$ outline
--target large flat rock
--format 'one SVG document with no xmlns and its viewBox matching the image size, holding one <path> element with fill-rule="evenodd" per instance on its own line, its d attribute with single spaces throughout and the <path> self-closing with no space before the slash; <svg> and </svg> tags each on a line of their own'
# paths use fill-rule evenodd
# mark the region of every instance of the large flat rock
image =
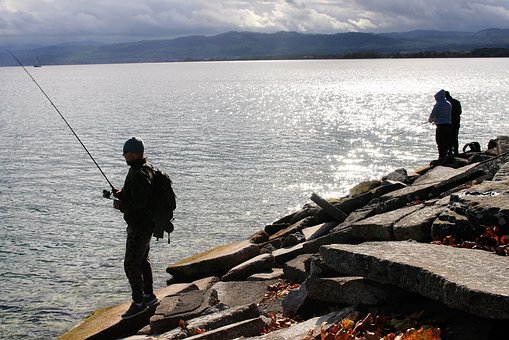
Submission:
<svg viewBox="0 0 509 340">
<path fill-rule="evenodd" d="M 239 243 L 220 246 L 178 262 L 167 267 L 167 272 L 172 275 L 173 279 L 178 282 L 187 281 L 191 281 L 209 276 L 221 276 L 234 267 L 260 254 L 260 251 L 258 246 L 248 241 L 244 241 Z"/>
<path fill-rule="evenodd" d="M 490 226 L 498 225 L 499 226 L 507 226 L 509 222 L 509 179 L 498 181 L 486 181 L 461 193 L 451 196 L 451 201 L 453 202 L 454 210 L 458 210 L 467 217 L 471 221 L 476 224 Z"/>
<path fill-rule="evenodd" d="M 244 305 L 252 303 L 259 303 L 258 306 L 261 312 L 264 314 L 271 312 L 281 312 L 282 310 L 281 299 L 274 299 L 262 302 L 266 298 L 266 294 L 270 293 L 268 289 L 269 286 L 280 282 L 280 280 L 267 280 L 265 281 L 240 281 L 218 282 L 211 288 L 217 291 L 219 301 L 227 306 L 232 307 Z"/>
<path fill-rule="evenodd" d="M 302 254 L 284 264 L 283 267 L 284 277 L 291 282 L 295 282 L 300 283 L 304 281 L 308 276 L 306 272 L 305 262 L 309 260 L 312 254 Z"/>
<path fill-rule="evenodd" d="M 334 303 L 346 305 L 355 305 L 359 304 L 366 305 L 373 305 L 399 303 L 411 299 L 411 294 L 405 291 L 391 286 L 379 284 L 361 277 L 332 277 L 326 278 L 312 277 L 308 277 L 304 285 L 308 293 L 307 298 L 316 301 L 321 301 L 327 303 Z"/>
<path fill-rule="evenodd" d="M 445 198 L 438 200 L 432 204 L 428 204 L 422 208 L 404 217 L 395 223 L 392 227 L 394 234 L 395 240 L 401 241 L 402 240 L 413 240 L 421 242 L 431 242 L 431 227 L 436 218 L 446 209 L 449 202 L 449 197 L 445 197 Z"/>
<path fill-rule="evenodd" d="M 220 340 L 242 338 L 251 336 L 255 336 L 261 334 L 264 328 L 268 326 L 266 322 L 260 317 L 256 317 L 256 318 L 245 320 L 224 326 L 219 328 L 186 338 L 190 340 Z"/>
<path fill-rule="evenodd" d="M 301 254 L 305 253 L 306 251 L 304 248 L 305 243 L 300 243 L 296 245 L 289 248 L 281 248 L 276 250 L 272 253 L 274 257 L 276 263 L 281 265 Z"/>
<path fill-rule="evenodd" d="M 194 331 L 200 329 L 211 330 L 238 322 L 258 317 L 260 313 L 256 304 L 252 302 L 251 304 L 227 309 L 226 310 L 211 314 L 202 316 L 191 320 L 187 323 L 187 329 L 194 333 Z"/>
<path fill-rule="evenodd" d="M 311 309 L 318 304 L 316 302 L 333 305 L 337 304 L 346 305 L 367 305 L 394 304 L 404 302 L 412 298 L 409 292 L 388 285 L 384 285 L 359 277 L 336 277 L 322 278 L 309 276 L 302 285 L 297 289 L 290 291 L 283 301 L 283 315 L 290 317 L 301 314 L 303 310 L 305 315 L 307 309 Z"/>
<path fill-rule="evenodd" d="M 60 340 L 89 339 L 109 339 L 123 337 L 131 335 L 135 333 L 144 326 L 149 324 L 149 320 L 155 309 L 132 319 L 124 320 L 120 316 L 129 308 L 131 301 L 127 301 L 121 304 L 96 311 L 92 314 L 59 338 Z M 192 284 L 175 284 L 155 291 L 155 293 L 160 300 L 169 295 L 173 295 L 182 292 L 197 290 L 199 288 Z"/>
<path fill-rule="evenodd" d="M 199 334 L 201 330 L 209 331 L 250 319 L 257 318 L 260 314 L 256 304 L 253 303 L 248 305 L 231 308 L 214 313 L 201 316 L 187 321 L 185 328 L 178 327 L 157 337 L 168 340 L 174 340 L 187 338 L 191 336 Z"/>
<path fill-rule="evenodd" d="M 385 203 L 378 208 L 385 212 L 399 208 L 410 202 L 417 200 L 427 200 L 435 197 L 444 192 L 483 175 L 484 171 L 475 163 L 470 165 L 457 169 L 440 166 L 435 167 L 417 179 L 412 185 L 386 194 L 379 198 Z"/>
<path fill-rule="evenodd" d="M 358 275 L 379 283 L 392 285 L 443 303 L 451 307 L 477 316 L 494 319 L 509 319 L 509 257 L 503 257 L 492 253 L 479 250 L 457 248 L 446 246 L 413 242 L 371 242 L 358 245 L 330 245 L 321 247 L 320 252 L 326 264 L 337 271 L 351 275 Z"/>
<path fill-rule="evenodd" d="M 448 237 L 454 238 L 459 245 L 464 241 L 473 241 L 481 235 L 486 228 L 477 224 L 472 224 L 467 217 L 456 212 L 450 209 L 445 209 L 433 222 L 431 228 L 431 239 L 435 241 L 441 241 Z"/>
<path fill-rule="evenodd" d="M 217 298 L 217 294 L 214 290 L 210 289 L 207 291 L 200 291 L 202 290 L 193 291 L 167 296 L 161 300 L 154 314 L 150 319 L 150 326 L 153 333 L 162 333 L 172 329 L 178 326 L 180 319 L 185 321 L 196 317 L 202 314 L 204 311 L 218 302 Z"/>
<path fill-rule="evenodd" d="M 416 204 L 418 205 L 409 206 L 373 216 L 359 221 L 352 224 L 352 232 L 354 237 L 367 241 L 382 240 L 395 240 L 393 225 L 406 216 L 413 213 L 418 210 L 423 208 L 424 204 Z"/>
<path fill-rule="evenodd" d="M 216 290 L 218 294 L 218 298 L 220 302 L 232 307 L 244 305 L 252 303 L 256 303 L 260 302 L 268 291 L 266 287 L 279 281 L 277 280 L 272 280 L 270 281 L 240 281 L 218 282 L 211 288 Z"/>
<path fill-rule="evenodd" d="M 265 253 L 257 256 L 251 259 L 236 266 L 230 270 L 222 277 L 222 281 L 237 281 L 244 280 L 251 275 L 256 274 L 254 273 L 270 272 L 274 264 L 274 255 Z"/>
</svg>

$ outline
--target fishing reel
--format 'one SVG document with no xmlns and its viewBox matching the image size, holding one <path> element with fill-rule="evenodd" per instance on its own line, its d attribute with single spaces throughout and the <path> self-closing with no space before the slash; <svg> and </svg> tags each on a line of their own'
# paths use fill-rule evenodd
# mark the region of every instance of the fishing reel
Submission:
<svg viewBox="0 0 509 340">
<path fill-rule="evenodd" d="M 106 189 L 102 191 L 102 196 L 107 199 L 113 199 L 115 198 L 111 196 L 113 195 L 114 196 L 119 190 L 112 188 L 112 190 L 111 191 Z"/>
<path fill-rule="evenodd" d="M 105 189 L 104 191 L 103 189 L 102 196 L 107 199 L 112 199 L 111 196 L 112 196 L 112 192 L 109 190 Z"/>
</svg>

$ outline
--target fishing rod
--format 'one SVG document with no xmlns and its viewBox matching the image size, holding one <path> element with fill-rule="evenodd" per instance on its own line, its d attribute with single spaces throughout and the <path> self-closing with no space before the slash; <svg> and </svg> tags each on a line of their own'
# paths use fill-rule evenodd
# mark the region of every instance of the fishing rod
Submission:
<svg viewBox="0 0 509 340">
<path fill-rule="evenodd" d="M 407 133 L 407 131 L 403 131 L 403 132 L 398 133 L 394 135 L 388 137 L 388 139 L 391 139 L 401 135 L 405 133 Z M 430 124 L 429 123 L 428 121 L 424 122 L 421 122 L 423 123 L 416 125 L 419 127 L 426 124 Z"/>
<path fill-rule="evenodd" d="M 33 81 L 49 101 L 53 107 L 64 121 L 76 138 L 92 160 L 99 170 L 110 186 L 113 191 L 116 190 L 112 184 L 98 164 L 91 154 L 87 148 L 75 132 L 74 130 L 60 111 L 50 98 L 34 78 L 19 60 L 11 51 L 7 49 L 7 51 L 16 61 L 23 69 Z"/>
</svg>

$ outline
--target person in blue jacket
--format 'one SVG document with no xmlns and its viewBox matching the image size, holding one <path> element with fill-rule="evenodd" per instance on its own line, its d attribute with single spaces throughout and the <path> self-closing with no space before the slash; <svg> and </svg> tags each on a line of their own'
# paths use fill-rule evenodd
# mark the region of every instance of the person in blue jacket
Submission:
<svg viewBox="0 0 509 340">
<path fill-rule="evenodd" d="M 452 122 L 451 118 L 452 106 L 446 99 L 444 90 L 442 89 L 434 95 L 436 102 L 429 117 L 428 122 L 436 124 L 436 133 L 435 138 L 439 154 L 438 162 L 443 163 L 445 162 L 449 152 L 451 149 L 451 144 Z"/>
</svg>

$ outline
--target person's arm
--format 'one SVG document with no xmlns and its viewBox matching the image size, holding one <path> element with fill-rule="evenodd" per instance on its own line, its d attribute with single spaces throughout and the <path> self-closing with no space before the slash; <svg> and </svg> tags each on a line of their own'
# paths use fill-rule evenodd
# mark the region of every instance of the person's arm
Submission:
<svg viewBox="0 0 509 340">
<path fill-rule="evenodd" d="M 121 210 L 122 212 L 122 189 L 112 189 L 112 193 L 113 195 L 116 199 L 113 200 L 113 207 L 118 210 Z"/>
<path fill-rule="evenodd" d="M 436 104 L 433 108 L 432 113 L 431 111 L 430 115 L 428 119 L 428 122 L 433 123 L 435 122 L 436 116 L 437 107 Z"/>
</svg>

